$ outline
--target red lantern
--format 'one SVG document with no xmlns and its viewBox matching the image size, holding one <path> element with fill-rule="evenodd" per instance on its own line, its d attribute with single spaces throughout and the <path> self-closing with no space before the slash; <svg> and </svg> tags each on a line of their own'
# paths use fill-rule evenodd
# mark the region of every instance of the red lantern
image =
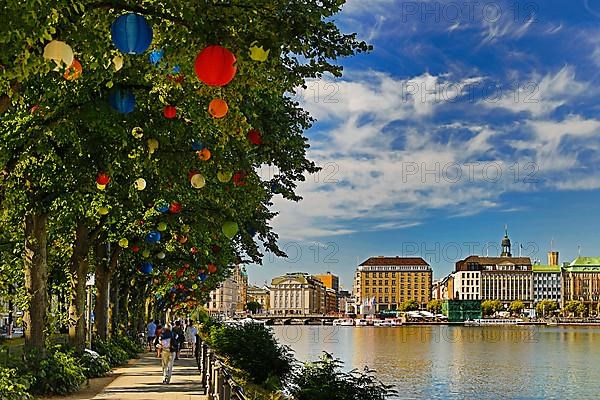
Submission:
<svg viewBox="0 0 600 400">
<path fill-rule="evenodd" d="M 132 247 L 132 251 L 135 253 L 139 252 L 140 249 L 139 246 L 135 245 L 133 246 Z"/>
<path fill-rule="evenodd" d="M 239 187 L 241 186 L 245 186 L 246 184 L 245 180 L 246 176 L 246 173 L 241 171 L 237 171 L 233 176 L 233 181 L 234 185 Z"/>
<path fill-rule="evenodd" d="M 216 245 L 215 243 L 213 246 L 212 244 L 212 252 L 215 254 L 219 253 L 221 250 L 220 246 Z"/>
<path fill-rule="evenodd" d="M 182 277 L 184 273 L 184 269 L 182 268 L 183 269 L 179 269 L 176 274 L 177 277 L 180 278 Z"/>
<path fill-rule="evenodd" d="M 169 106 L 165 106 L 163 113 L 165 117 L 169 119 L 173 119 L 176 115 L 176 107 L 171 105 L 167 105 Z"/>
<path fill-rule="evenodd" d="M 100 172 L 97 177 L 96 182 L 99 185 L 106 185 L 110 182 L 111 178 L 104 172 Z"/>
<path fill-rule="evenodd" d="M 191 253 L 194 254 L 196 254 L 198 251 L 196 247 L 192 247 L 191 249 Z"/>
<path fill-rule="evenodd" d="M 179 202 L 173 201 L 175 202 L 172 202 L 169 208 L 169 211 L 172 213 L 177 213 L 181 212 L 182 208 L 182 206 Z"/>
<path fill-rule="evenodd" d="M 217 272 L 217 268 L 215 264 L 211 263 L 210 262 L 207 266 L 209 273 L 215 273 Z"/>
<path fill-rule="evenodd" d="M 255 129 L 251 129 L 248 133 L 247 136 L 248 140 L 253 144 L 255 145 L 259 145 L 262 144 L 262 140 L 261 135 L 259 131 Z"/>
<path fill-rule="evenodd" d="M 236 73 L 236 69 L 235 65 L 236 59 L 234 55 L 230 51 L 223 47 L 216 45 L 204 48 L 197 56 L 194 67 L 199 80 L 209 86 L 223 86 L 227 84 L 232 80 Z"/>
<path fill-rule="evenodd" d="M 186 236 L 182 236 L 180 237 L 179 238 L 179 243 L 184 244 L 187 242 L 188 238 Z"/>
</svg>

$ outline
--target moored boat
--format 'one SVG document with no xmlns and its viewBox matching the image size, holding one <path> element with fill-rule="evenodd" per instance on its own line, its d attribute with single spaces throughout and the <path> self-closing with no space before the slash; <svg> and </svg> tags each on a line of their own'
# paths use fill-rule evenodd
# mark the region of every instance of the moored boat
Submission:
<svg viewBox="0 0 600 400">
<path fill-rule="evenodd" d="M 354 326 L 354 320 L 349 318 L 344 318 L 340 319 L 337 319 L 333 321 L 333 325 L 336 326 Z"/>
</svg>

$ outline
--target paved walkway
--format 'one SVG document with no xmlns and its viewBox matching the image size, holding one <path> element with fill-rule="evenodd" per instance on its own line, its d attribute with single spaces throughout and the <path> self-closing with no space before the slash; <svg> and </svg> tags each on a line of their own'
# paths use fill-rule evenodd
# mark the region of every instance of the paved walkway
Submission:
<svg viewBox="0 0 600 400">
<path fill-rule="evenodd" d="M 162 374 L 160 360 L 153 354 L 147 353 L 135 364 L 120 368 L 115 371 L 119 376 L 92 399 L 97 400 L 207 400 L 200 382 L 200 376 L 194 358 L 181 358 L 175 361 L 173 374 L 170 384 L 162 385 Z"/>
</svg>

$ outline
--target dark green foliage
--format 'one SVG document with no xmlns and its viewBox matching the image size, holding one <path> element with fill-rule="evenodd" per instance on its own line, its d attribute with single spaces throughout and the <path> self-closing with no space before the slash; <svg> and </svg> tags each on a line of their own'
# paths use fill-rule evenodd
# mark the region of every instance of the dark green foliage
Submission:
<svg viewBox="0 0 600 400">
<path fill-rule="evenodd" d="M 101 355 L 95 356 L 90 353 L 86 352 L 81 355 L 79 359 L 79 363 L 82 367 L 84 369 L 84 373 L 87 378 L 93 378 L 105 376 L 111 369 L 111 367 L 106 357 Z"/>
<path fill-rule="evenodd" d="M 49 349 L 44 357 L 40 357 L 35 353 L 29 353 L 25 356 L 24 363 L 20 369 L 21 373 L 26 374 L 30 374 L 32 378 L 31 392 L 38 395 L 49 394 L 65 395 L 77 391 L 81 385 L 86 379 L 83 368 L 78 360 L 71 351 L 66 352 L 59 346 Z"/>
<path fill-rule="evenodd" d="M 124 364 L 129 358 L 128 352 L 124 350 L 113 341 L 111 340 L 106 340 L 96 339 L 92 345 L 93 350 L 97 352 L 101 355 L 106 357 L 111 367 L 115 367 Z"/>
<path fill-rule="evenodd" d="M 28 400 L 34 398 L 27 392 L 31 385 L 31 375 L 23 375 L 21 372 L 14 368 L 10 368 L 0 367 L 0 400 Z"/>
<path fill-rule="evenodd" d="M 250 381 L 259 384 L 264 384 L 268 379 L 271 383 L 274 377 L 280 381 L 292 370 L 294 359 L 289 348 L 278 343 L 270 329 L 260 324 L 250 323 L 244 325 L 240 324 L 212 328 L 210 337 L 211 345 L 219 355 L 226 357 L 230 365 L 246 372 Z"/>
<path fill-rule="evenodd" d="M 113 342 L 127 353 L 128 358 L 138 358 L 141 353 L 145 352 L 145 348 L 137 341 L 133 339 L 129 336 L 120 336 L 113 339 Z"/>
<path fill-rule="evenodd" d="M 389 398 L 397 392 L 390 386 L 384 384 L 375 378 L 374 371 L 366 369 L 363 373 L 356 370 L 348 372 L 342 370 L 343 363 L 339 360 L 335 359 L 328 353 L 324 353 L 320 361 L 306 364 L 292 375 L 289 386 L 289 393 L 297 400 L 383 400 Z"/>
</svg>

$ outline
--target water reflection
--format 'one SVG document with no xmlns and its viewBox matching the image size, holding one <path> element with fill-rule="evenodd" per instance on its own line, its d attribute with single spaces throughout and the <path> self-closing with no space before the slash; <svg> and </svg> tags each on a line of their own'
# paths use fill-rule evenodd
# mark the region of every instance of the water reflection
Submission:
<svg viewBox="0 0 600 400">
<path fill-rule="evenodd" d="M 406 326 L 397 328 L 360 327 L 278 326 L 273 328 L 280 342 L 294 348 L 297 358 L 305 361 L 317 359 L 324 350 L 345 361 L 346 368 L 361 368 L 366 365 L 375 370 L 382 381 L 395 385 L 401 399 L 458 399 L 469 398 L 486 399 L 509 398 L 520 399 L 597 398 L 600 378 L 600 327 L 541 327 L 519 326 L 495 327 Z"/>
</svg>

